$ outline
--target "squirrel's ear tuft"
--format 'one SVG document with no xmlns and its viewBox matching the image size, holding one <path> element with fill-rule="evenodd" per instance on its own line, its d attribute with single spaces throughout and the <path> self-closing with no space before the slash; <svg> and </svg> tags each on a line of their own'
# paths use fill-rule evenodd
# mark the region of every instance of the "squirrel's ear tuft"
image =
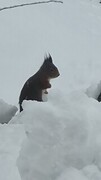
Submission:
<svg viewBox="0 0 101 180">
<path fill-rule="evenodd" d="M 48 62 L 52 63 L 52 58 L 50 54 L 47 55 L 49 56 L 45 55 L 44 60 L 44 62 Z"/>
<path fill-rule="evenodd" d="M 50 54 L 49 55 L 48 59 L 52 64 L 52 58 Z"/>
</svg>

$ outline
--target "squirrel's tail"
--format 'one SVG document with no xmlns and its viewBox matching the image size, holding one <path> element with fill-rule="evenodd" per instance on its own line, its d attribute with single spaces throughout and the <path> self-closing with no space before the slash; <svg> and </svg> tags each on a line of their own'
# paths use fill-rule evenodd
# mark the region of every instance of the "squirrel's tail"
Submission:
<svg viewBox="0 0 101 180">
<path fill-rule="evenodd" d="M 101 100 L 101 93 L 100 93 L 97 99 L 100 103 Z"/>
<path fill-rule="evenodd" d="M 20 112 L 24 110 L 23 109 L 21 103 L 19 103 Z"/>
</svg>

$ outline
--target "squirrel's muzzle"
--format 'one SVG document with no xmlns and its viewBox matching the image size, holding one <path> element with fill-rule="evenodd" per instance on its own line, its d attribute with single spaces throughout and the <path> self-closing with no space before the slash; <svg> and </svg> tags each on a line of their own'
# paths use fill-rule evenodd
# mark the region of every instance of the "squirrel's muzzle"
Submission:
<svg viewBox="0 0 101 180">
<path fill-rule="evenodd" d="M 55 78 L 59 76 L 60 76 L 59 69 L 58 71 L 57 67 L 53 73 L 53 78 Z"/>
<path fill-rule="evenodd" d="M 58 70 L 57 72 L 57 76 L 56 77 L 60 76 L 60 74 Z"/>
</svg>

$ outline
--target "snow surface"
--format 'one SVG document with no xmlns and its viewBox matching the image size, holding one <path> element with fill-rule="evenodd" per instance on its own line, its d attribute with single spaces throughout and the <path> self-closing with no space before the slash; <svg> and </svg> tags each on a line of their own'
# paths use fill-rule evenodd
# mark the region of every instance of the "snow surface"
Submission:
<svg viewBox="0 0 101 180">
<path fill-rule="evenodd" d="M 50 180 L 60 178 L 70 177 L 72 180 L 75 176 L 75 179 L 87 179 L 87 177 L 91 176 L 96 172 L 95 178 L 93 177 L 94 180 L 97 180 L 97 176 L 101 178 L 101 174 L 99 169 L 101 168 L 101 106 L 99 102 L 92 98 L 90 98 L 84 93 L 80 91 L 75 92 L 68 95 L 64 94 L 61 92 L 57 93 L 54 89 L 49 97 L 48 102 L 43 103 L 35 102 L 24 102 L 23 105 L 25 110 L 21 113 L 14 117 L 10 122 L 16 124 L 25 124 L 25 128 L 27 136 L 27 138 L 23 145 L 20 155 L 18 159 L 18 166 L 22 179 L 26 180 L 34 178 L 37 180 Z M 93 165 L 94 167 L 94 172 L 90 170 Z M 61 175 L 65 169 L 67 170 L 63 175 Z M 86 176 L 86 171 L 85 167 L 88 167 Z M 69 170 L 67 168 L 74 167 Z"/>
<path fill-rule="evenodd" d="M 25 133 L 23 126 L 19 125 L 0 125 L 0 180 L 21 180 L 16 163 L 17 159 L 19 156 L 19 152 L 21 148 L 22 143 L 26 136 Z"/>
<path fill-rule="evenodd" d="M 4 101 L 0 100 L 0 122 L 9 124 L 0 125 L 0 180 L 101 180 L 101 104 L 96 100 L 101 90 L 101 9 L 101 5 L 98 0 L 69 0 L 64 2 L 64 4 L 51 4 L 29 7 L 15 9 L 0 12 L 0 20 L 1 24 L 0 31 L 0 81 L 1 85 L 0 90 L 0 98 L 5 100 Z M 48 52 L 52 55 L 54 63 L 60 69 L 60 77 L 51 81 L 52 87 L 49 91 L 48 97 L 43 97 L 46 99 L 48 98 L 47 102 L 41 103 L 33 101 L 24 101 L 23 103 L 24 111 L 20 113 L 17 110 L 19 93 L 26 79 L 36 72 L 42 63 L 44 55 Z M 18 0 L 12 1 L 13 0 L 6 1 L 0 0 L 0 7 L 10 5 L 13 3 L 19 3 Z M 4 102 L 5 101 L 15 105 L 9 105 Z M 24 2 L 23 0 L 19 1 Z"/>
<path fill-rule="evenodd" d="M 0 100 L 0 123 L 8 123 L 11 119 L 16 113 L 18 109 L 17 108 L 16 106 L 10 105 L 6 103 L 2 100 Z"/>
</svg>

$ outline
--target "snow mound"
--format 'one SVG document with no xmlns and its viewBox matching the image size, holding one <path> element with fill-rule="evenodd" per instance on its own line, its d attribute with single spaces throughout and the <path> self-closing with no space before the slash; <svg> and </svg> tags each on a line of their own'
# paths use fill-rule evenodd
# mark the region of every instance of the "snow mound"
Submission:
<svg viewBox="0 0 101 180">
<path fill-rule="evenodd" d="M 101 173 L 99 169 L 98 170 L 97 166 L 93 165 L 89 165 L 85 167 L 81 170 L 79 170 L 77 169 L 72 167 L 68 168 L 61 174 L 57 180 L 101 180 Z"/>
<path fill-rule="evenodd" d="M 16 113 L 18 109 L 17 108 L 16 106 L 10 105 L 6 103 L 2 100 L 0 100 L 0 123 L 8 123 L 11 119 Z"/>
<path fill-rule="evenodd" d="M 25 137 L 25 133 L 23 125 L 10 125 L 6 124 L 8 125 L 0 125 L 0 180 L 21 180 L 20 176 L 16 163 L 17 159 L 19 156 L 19 152 L 21 148 L 22 143 L 26 136 Z"/>
<path fill-rule="evenodd" d="M 90 84 L 92 85 L 88 87 L 86 91 L 86 94 L 89 96 L 87 97 L 91 97 L 97 100 L 98 97 L 101 92 L 101 81 L 98 83 Z"/>
<path fill-rule="evenodd" d="M 81 171 L 76 169 L 72 167 L 67 169 L 66 169 L 64 173 L 62 173 L 62 175 L 56 180 L 87 180 L 89 179 L 85 176 L 84 175 Z"/>
<path fill-rule="evenodd" d="M 89 97 L 84 93 L 79 91 L 68 94 L 63 94 L 60 92 L 54 91 L 49 97 L 48 102 L 43 103 L 32 101 L 26 101 L 23 103 L 24 111 L 13 118 L 9 123 L 21 123 L 25 125 L 26 132 L 27 138 L 22 147 L 20 155 L 18 161 L 18 166 L 20 174 L 23 180 L 33 179 L 38 180 L 54 180 L 61 177 L 65 178 L 64 170 L 70 167 L 73 167 L 77 170 L 72 170 L 70 172 L 66 172 L 67 175 L 69 173 L 70 180 L 77 176 L 77 180 L 81 178 L 81 180 L 86 180 L 87 178 L 81 171 L 90 164 L 95 165 L 95 170 L 97 173 L 96 168 L 101 168 L 101 104 L 94 99 Z M 97 180 L 97 178 L 93 178 L 93 180 Z M 88 173 L 90 177 L 90 172 L 88 172 Z M 81 169 L 80 171 L 79 175 L 79 169 Z M 87 170 L 84 171 L 87 172 Z"/>
</svg>

